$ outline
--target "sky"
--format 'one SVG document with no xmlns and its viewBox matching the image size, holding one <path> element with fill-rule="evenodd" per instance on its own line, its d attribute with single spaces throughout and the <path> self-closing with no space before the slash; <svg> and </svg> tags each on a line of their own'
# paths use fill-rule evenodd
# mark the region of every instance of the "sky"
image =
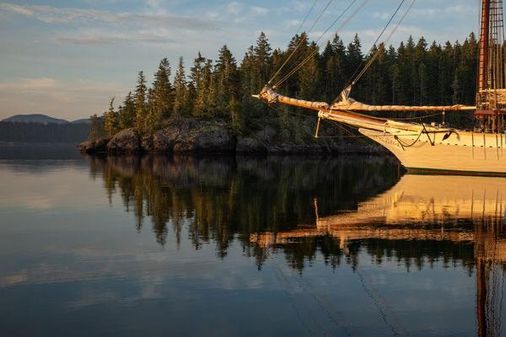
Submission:
<svg viewBox="0 0 506 337">
<path fill-rule="evenodd" d="M 109 100 L 114 96 L 118 102 L 134 87 L 138 71 L 143 70 L 150 82 L 160 60 L 167 56 L 174 70 L 181 55 L 188 70 L 199 51 L 206 57 L 214 60 L 220 47 L 226 44 L 240 63 L 247 48 L 255 42 L 261 31 L 265 32 L 273 48 L 285 48 L 311 7 L 316 3 L 303 28 L 308 31 L 321 9 L 330 2 L 328 9 L 309 35 L 317 40 L 352 0 L 257 0 L 245 1 L 205 0 L 15 0 L 4 2 L 0 0 L 0 119 L 17 114 L 41 113 L 70 120 L 88 117 L 95 113 L 100 114 L 107 109 Z M 479 0 L 418 0 L 389 43 L 396 45 L 410 35 L 417 39 L 423 36 L 430 41 L 463 41 L 471 31 L 478 31 Z M 358 32 L 366 52 L 402 0 L 357 0 L 366 4 L 338 33 L 347 44 Z M 339 22 L 321 38 L 321 45 L 336 32 Z M 405 0 L 405 7 L 412 0 Z"/>
</svg>

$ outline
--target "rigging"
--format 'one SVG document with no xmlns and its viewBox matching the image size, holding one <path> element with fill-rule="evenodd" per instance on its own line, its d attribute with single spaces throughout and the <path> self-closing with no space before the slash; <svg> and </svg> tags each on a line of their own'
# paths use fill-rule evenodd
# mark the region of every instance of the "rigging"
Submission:
<svg viewBox="0 0 506 337">
<path fill-rule="evenodd" d="M 292 76 L 301 68 L 308 62 L 309 62 L 314 55 L 318 53 L 318 50 L 314 50 L 301 62 L 278 82 L 271 87 L 273 88 L 277 88 Z M 348 6 L 332 23 L 319 37 L 315 42 L 317 44 L 330 30 L 352 7 L 358 0 L 353 0 Z M 340 25 L 336 32 L 339 31 L 346 26 L 357 13 L 366 5 L 369 0 L 364 0 L 360 6 Z"/>
<path fill-rule="evenodd" d="M 377 49 L 373 55 L 372 53 L 374 49 L 377 45 L 381 38 L 388 28 L 404 4 L 406 0 L 402 0 L 374 42 L 370 49 L 368 55 L 372 54 L 372 56 L 362 69 L 361 68 L 365 61 L 365 59 L 362 63 L 355 71 L 342 93 L 335 98 L 334 103 L 341 97 L 348 97 L 352 87 L 358 82 L 365 73 L 372 65 L 381 53 L 381 49 Z M 387 43 L 391 38 L 400 26 L 407 15 L 415 4 L 416 0 L 412 0 L 410 4 L 399 20 L 394 28 L 383 42 L 383 43 Z"/>
</svg>

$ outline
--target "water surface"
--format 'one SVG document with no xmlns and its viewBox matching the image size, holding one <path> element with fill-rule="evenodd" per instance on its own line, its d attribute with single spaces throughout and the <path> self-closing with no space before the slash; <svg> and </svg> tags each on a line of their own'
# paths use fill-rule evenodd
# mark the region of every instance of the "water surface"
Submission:
<svg viewBox="0 0 506 337">
<path fill-rule="evenodd" d="M 502 314 L 503 270 L 506 259 L 503 194 L 505 179 L 420 176 L 402 176 L 396 161 L 377 157 L 312 158 L 300 157 L 242 158 L 76 157 L 73 150 L 44 156 L 12 151 L 0 159 L 0 322 L 1 336 L 428 336 L 501 335 Z"/>
</svg>

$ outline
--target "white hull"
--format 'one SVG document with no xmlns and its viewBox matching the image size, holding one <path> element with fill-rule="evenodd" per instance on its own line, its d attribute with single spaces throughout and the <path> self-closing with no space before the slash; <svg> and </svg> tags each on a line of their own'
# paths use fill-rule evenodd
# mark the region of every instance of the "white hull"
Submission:
<svg viewBox="0 0 506 337">
<path fill-rule="evenodd" d="M 506 169 L 506 135 L 485 133 L 477 133 L 456 130 L 444 141 L 445 132 L 426 132 L 421 133 L 414 130 L 406 130 L 390 128 L 380 131 L 360 128 L 359 131 L 364 135 L 385 147 L 397 157 L 403 166 L 409 170 L 448 171 L 465 174 L 491 174 L 506 175 Z"/>
</svg>

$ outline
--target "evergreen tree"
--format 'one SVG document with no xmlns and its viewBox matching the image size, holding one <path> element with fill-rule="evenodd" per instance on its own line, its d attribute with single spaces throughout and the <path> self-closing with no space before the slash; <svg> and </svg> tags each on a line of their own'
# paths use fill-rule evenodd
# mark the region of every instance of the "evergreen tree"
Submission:
<svg viewBox="0 0 506 337">
<path fill-rule="evenodd" d="M 114 108 L 114 102 L 115 98 L 111 98 L 109 106 L 109 110 L 104 113 L 104 128 L 108 136 L 112 136 L 118 131 L 119 123 L 118 117 L 117 113 Z"/>
<path fill-rule="evenodd" d="M 172 87 L 170 81 L 171 69 L 170 64 L 167 58 L 163 58 L 160 63 L 157 71 L 154 76 L 155 79 L 153 85 L 154 94 L 153 103 L 153 109 L 154 113 L 159 119 L 163 118 L 165 119 L 169 117 L 172 111 L 173 107 L 173 98 Z"/>
<path fill-rule="evenodd" d="M 97 114 L 93 114 L 90 118 L 90 129 L 88 137 L 89 140 L 94 141 L 100 138 L 105 136 L 105 133 L 103 125 L 101 118 L 98 117 Z"/>
<path fill-rule="evenodd" d="M 272 74 L 271 59 L 272 53 L 272 49 L 266 36 L 262 31 L 259 37 L 254 48 L 254 52 L 255 64 L 258 68 L 257 67 L 258 77 L 258 92 L 262 88 L 264 84 L 268 82 Z"/>
<path fill-rule="evenodd" d="M 126 97 L 125 97 L 121 111 L 119 115 L 119 128 L 121 129 L 125 129 L 133 127 L 136 115 L 136 112 L 134 98 L 131 92 L 130 91 Z"/>
<path fill-rule="evenodd" d="M 239 99 L 239 75 L 235 59 L 226 45 L 220 49 L 217 61 L 215 67 L 215 78 L 216 104 L 217 112 L 221 115 L 230 117 L 230 120 L 236 119 L 237 122 L 239 115 L 239 111 L 240 109 L 238 105 Z M 235 111 L 233 112 L 228 109 L 233 106 Z M 232 116 L 234 114 L 237 116 Z"/>
<path fill-rule="evenodd" d="M 299 96 L 305 99 L 312 99 L 316 100 L 321 98 L 320 83 L 319 55 L 319 49 L 317 45 L 313 42 L 307 47 L 306 58 L 303 60 L 307 60 L 298 72 L 298 76 Z"/>
<path fill-rule="evenodd" d="M 148 96 L 147 113 L 145 121 L 144 130 L 147 134 L 153 134 L 157 130 L 158 130 L 161 125 L 162 117 L 162 111 L 158 103 L 158 99 L 155 88 L 149 88 L 147 98 Z"/>
<path fill-rule="evenodd" d="M 191 73 L 190 77 L 193 85 L 195 89 L 195 98 L 193 106 L 193 116 L 201 116 L 205 114 L 206 106 L 206 100 L 207 90 L 206 85 L 210 85 L 206 81 L 205 74 L 206 60 L 199 51 L 197 58 L 194 59 L 193 67 L 191 69 Z"/>
<path fill-rule="evenodd" d="M 346 79 L 345 80 L 346 54 L 346 49 L 343 42 L 337 34 L 336 34 L 331 42 L 328 42 L 322 54 L 321 63 L 322 74 L 320 76 L 322 83 L 320 90 L 322 91 L 324 100 L 328 102 L 332 101 L 344 88 Z"/>
<path fill-rule="evenodd" d="M 147 98 L 146 96 L 147 92 L 146 82 L 143 71 L 139 71 L 138 77 L 137 84 L 134 97 L 135 99 L 135 121 L 134 125 L 140 132 L 144 132 L 145 130 L 148 111 Z"/>
<path fill-rule="evenodd" d="M 173 108 L 173 116 L 177 118 L 178 117 L 187 115 L 189 111 L 188 111 L 186 99 L 187 97 L 186 78 L 183 59 L 181 56 L 179 60 L 178 68 L 175 75 L 174 82 L 174 92 L 175 94 Z"/>
<path fill-rule="evenodd" d="M 352 42 L 347 46 L 346 57 L 346 69 L 347 69 L 345 78 L 347 79 L 347 84 L 351 84 L 349 82 L 355 79 L 353 77 L 357 75 L 361 68 L 363 61 L 363 55 L 361 49 L 361 43 L 357 33 Z M 361 99 L 362 95 L 362 90 L 358 86 L 354 90 L 353 96 Z"/>
</svg>

